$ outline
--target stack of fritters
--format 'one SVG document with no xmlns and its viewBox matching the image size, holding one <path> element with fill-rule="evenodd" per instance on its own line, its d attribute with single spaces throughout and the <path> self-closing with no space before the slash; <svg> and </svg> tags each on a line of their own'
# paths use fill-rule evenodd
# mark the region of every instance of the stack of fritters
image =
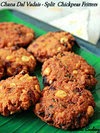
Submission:
<svg viewBox="0 0 100 133">
<path fill-rule="evenodd" d="M 44 88 L 42 92 L 42 96 L 39 101 L 36 105 L 34 111 L 36 115 L 49 124 L 59 128 L 66 129 L 70 129 L 81 128 L 87 125 L 91 116 L 93 115 L 95 105 L 93 97 L 90 91 L 86 89 L 91 89 L 96 85 L 95 72 L 94 68 L 87 63 L 81 56 L 75 54 L 75 53 L 71 52 L 72 48 L 72 47 L 75 43 L 75 41 L 73 37 L 69 33 L 61 32 L 57 32 L 51 33 L 51 32 L 40 37 L 35 41 L 28 47 L 28 51 L 29 51 L 35 56 L 38 61 L 43 62 L 42 71 L 43 82 L 45 87 Z"/>
<path fill-rule="evenodd" d="M 38 80 L 35 76 L 29 76 L 34 70 L 36 65 L 36 61 L 33 55 L 31 54 L 25 49 L 22 47 L 25 47 L 35 39 L 35 35 L 33 30 L 23 25 L 14 23 L 10 23 L 4 22 L 5 23 L 0 23 L 0 79 L 5 79 L 0 81 L 0 113 L 5 116 L 18 112 L 22 110 L 27 110 L 37 102 L 40 96 L 40 86 Z"/>
<path fill-rule="evenodd" d="M 33 30 L 20 24 L 12 23 L 8 23 L 0 23 L 0 79 L 6 77 L 7 79 L 0 81 L 0 113 L 5 116 L 18 112 L 22 110 L 27 110 L 31 106 L 36 105 L 34 109 L 34 113 L 41 119 L 49 124 L 59 128 L 66 129 L 70 129 L 81 128 L 87 125 L 89 121 L 90 117 L 92 117 L 94 113 L 95 102 L 91 93 L 88 89 L 92 89 L 96 85 L 95 72 L 94 68 L 87 63 L 82 57 L 72 52 L 73 47 L 76 42 L 74 38 L 70 33 L 62 31 L 54 32 L 50 32 L 46 34 L 39 37 L 35 40 L 35 35 Z M 35 76 L 28 76 L 34 71 L 36 64 L 35 57 L 39 62 L 43 63 L 42 69 L 42 73 L 44 88 L 42 92 L 40 92 L 40 88 L 38 80 Z"/>
</svg>

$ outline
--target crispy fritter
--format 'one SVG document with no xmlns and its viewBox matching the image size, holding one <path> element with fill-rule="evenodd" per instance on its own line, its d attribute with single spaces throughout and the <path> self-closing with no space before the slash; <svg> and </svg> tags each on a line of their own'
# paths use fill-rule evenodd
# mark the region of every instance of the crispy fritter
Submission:
<svg viewBox="0 0 100 133">
<path fill-rule="evenodd" d="M 49 124 L 54 126 L 58 128 L 65 129 L 74 129 L 81 128 L 87 125 L 89 121 L 89 119 L 93 116 L 94 112 L 95 103 L 92 95 L 91 92 L 85 89 L 84 86 L 80 86 L 75 83 L 71 82 L 65 83 L 67 82 L 55 82 L 55 83 L 48 87 L 48 86 L 44 88 L 42 92 L 42 96 L 39 101 L 36 105 L 34 111 L 37 116 L 42 120 Z"/>
<path fill-rule="evenodd" d="M 44 84 L 49 85 L 51 84 L 55 81 L 65 80 L 66 82 L 71 81 L 79 83 L 77 84 L 83 85 L 87 88 L 91 88 L 96 85 L 97 82 L 95 78 L 95 71 L 93 67 L 86 62 L 86 60 L 85 60 L 80 56 L 74 53 L 68 52 L 64 52 L 59 54 L 58 55 L 53 57 L 54 58 L 47 59 L 49 60 L 45 61 L 42 67 L 42 75 L 44 80 Z"/>
<path fill-rule="evenodd" d="M 0 114 L 4 115 L 5 116 L 9 116 L 7 115 L 13 114 L 17 112 L 21 112 L 20 111 L 29 109 L 29 107 L 34 105 L 36 103 L 40 96 L 40 88 L 38 80 L 34 75 L 34 77 L 30 76 L 23 71 L 22 72 L 15 76 L 8 78 L 5 80 L 0 81 Z"/>
<path fill-rule="evenodd" d="M 5 65 L 6 72 L 5 73 L 6 76 L 12 76 L 18 74 L 20 71 L 25 70 L 28 72 L 33 72 L 36 65 L 36 61 L 34 57 L 34 56 L 27 52 L 24 48 L 20 48 L 16 50 L 12 50 L 11 48 L 1 48 L 0 51 L 0 56 L 3 61 L 4 61 Z"/>
<path fill-rule="evenodd" d="M 4 23 L 0 23 L 0 48 L 6 47 L 10 47 L 14 46 L 23 47 L 27 46 L 28 44 L 32 42 L 35 37 L 34 31 L 31 29 L 21 24 L 14 23 L 10 22 L 2 22 Z"/>
<path fill-rule="evenodd" d="M 62 31 L 58 31 L 60 32 L 50 32 L 37 38 L 33 43 L 29 45 L 28 50 L 30 52 L 35 56 L 38 61 L 43 62 L 49 58 L 55 56 L 53 55 L 57 55 L 60 52 L 67 51 L 71 51 L 74 44 L 75 44 L 75 40 L 73 36 L 70 33 Z"/>
</svg>

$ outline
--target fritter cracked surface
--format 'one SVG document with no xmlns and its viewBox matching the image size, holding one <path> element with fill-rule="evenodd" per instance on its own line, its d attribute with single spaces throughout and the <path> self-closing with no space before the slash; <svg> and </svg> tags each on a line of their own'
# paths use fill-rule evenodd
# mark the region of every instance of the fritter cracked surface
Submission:
<svg viewBox="0 0 100 133">
<path fill-rule="evenodd" d="M 5 72 L 6 74 L 4 75 L 11 76 L 18 74 L 20 71 L 25 70 L 28 72 L 30 72 L 34 71 L 34 69 L 36 65 L 36 61 L 34 57 L 34 56 L 27 52 L 24 48 L 20 48 L 17 50 L 13 50 L 10 48 L 4 48 L 0 49 L 0 56 L 3 61 L 4 61 L 5 65 L 6 72 Z"/>
<path fill-rule="evenodd" d="M 37 104 L 36 104 L 34 112 L 40 119 L 48 123 L 49 124 L 54 126 L 58 128 L 67 129 L 72 129 L 81 128 L 87 125 L 91 116 L 94 114 L 94 107 L 95 105 L 94 100 L 91 93 L 83 87 L 76 84 L 72 82 L 64 83 L 66 82 L 55 82 L 55 83 L 48 87 L 48 86 L 44 88 L 44 89 L 42 92 L 42 96 Z"/>
<path fill-rule="evenodd" d="M 55 56 L 53 55 L 57 55 L 60 52 L 67 51 L 71 51 L 74 44 L 75 44 L 75 40 L 73 36 L 69 33 L 67 32 L 61 31 L 59 32 L 50 32 L 37 38 L 33 43 L 29 45 L 28 50 L 29 52 L 33 53 L 33 54 L 36 58 L 38 61 L 43 62 L 49 58 Z"/>
<path fill-rule="evenodd" d="M 33 77 L 32 77 L 27 74 L 25 74 L 22 70 L 22 72 L 14 77 L 14 76 L 9 78 L 5 80 L 0 81 L 0 113 L 5 116 L 7 116 L 11 114 L 13 114 L 22 110 L 26 110 L 30 108 L 29 107 L 35 104 L 39 98 L 40 96 L 40 88 L 38 80 L 35 76 Z"/>
<path fill-rule="evenodd" d="M 31 29 L 21 24 L 14 23 L 10 22 L 2 22 L 4 23 L 0 23 L 0 48 L 7 47 L 15 46 L 22 47 L 26 46 L 30 43 L 31 43 L 34 38 L 35 38 L 34 31 Z"/>
<path fill-rule="evenodd" d="M 81 85 L 84 85 L 85 87 L 90 89 L 91 88 L 96 85 L 95 72 L 94 68 L 91 66 L 80 56 L 70 52 L 64 52 L 61 54 L 57 54 L 59 55 L 52 57 L 54 58 L 51 58 L 44 62 L 43 66 L 42 67 L 42 75 L 44 80 L 44 84 L 46 85 L 50 85 L 51 84 L 55 81 L 65 80 L 66 82 L 71 81 L 76 82 Z"/>
</svg>

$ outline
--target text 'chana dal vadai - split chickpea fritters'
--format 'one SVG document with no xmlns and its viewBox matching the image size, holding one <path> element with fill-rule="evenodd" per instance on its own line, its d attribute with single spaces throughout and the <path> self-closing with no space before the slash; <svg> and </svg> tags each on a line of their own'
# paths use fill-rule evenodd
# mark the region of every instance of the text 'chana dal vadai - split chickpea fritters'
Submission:
<svg viewBox="0 0 100 133">
<path fill-rule="evenodd" d="M 69 33 L 64 31 L 50 32 L 35 39 L 35 32 L 31 29 L 21 24 L 17 24 L 12 22 L 5 22 L 0 24 L 0 83 L 0 114 L 4 116 L 8 116 L 15 113 L 19 112 L 23 110 L 28 110 L 32 106 L 35 114 L 42 120 L 49 124 L 62 129 L 75 129 L 84 127 L 88 124 L 90 119 L 94 113 L 95 103 L 91 92 L 86 89 L 91 89 L 95 86 L 97 82 L 95 76 L 95 72 L 94 68 L 87 63 L 82 57 L 72 52 L 73 47 L 76 42 L 74 37 Z M 41 93 L 39 82 L 36 76 L 29 76 L 32 75 L 36 66 L 36 60 L 43 63 L 41 70 L 44 86 L 44 88 Z"/>
</svg>

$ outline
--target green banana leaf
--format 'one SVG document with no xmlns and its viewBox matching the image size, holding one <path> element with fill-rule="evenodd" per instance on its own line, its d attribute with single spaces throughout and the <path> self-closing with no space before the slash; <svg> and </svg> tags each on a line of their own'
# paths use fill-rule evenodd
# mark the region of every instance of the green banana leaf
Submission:
<svg viewBox="0 0 100 133">
<path fill-rule="evenodd" d="M 100 57 L 97 57 L 97 56 L 82 49 L 76 46 L 74 51 L 78 54 L 82 56 L 87 62 L 95 68 L 96 72 L 96 77 L 98 81 L 98 82 L 95 88 L 92 92 L 93 95 L 96 103 L 95 113 L 94 115 L 87 126 L 84 128 L 76 130 L 62 130 L 46 124 L 46 123 L 42 121 L 33 113 L 32 109 L 31 109 L 27 111 L 12 115 L 13 116 L 5 117 L 0 115 L 0 133 L 37 133 L 74 133 L 95 133 L 99 133 L 100 131 Z M 12 14 L 12 12 L 8 10 L 1 10 L 0 13 L 0 22 L 16 22 L 22 24 L 23 24 L 35 30 L 36 36 L 39 36 L 47 32 L 41 29 L 40 29 L 34 25 L 31 24 L 26 22 L 20 18 Z M 38 78 L 40 83 L 41 89 L 43 89 L 42 79 L 41 74 L 41 63 L 38 63 L 34 73 Z"/>
</svg>

